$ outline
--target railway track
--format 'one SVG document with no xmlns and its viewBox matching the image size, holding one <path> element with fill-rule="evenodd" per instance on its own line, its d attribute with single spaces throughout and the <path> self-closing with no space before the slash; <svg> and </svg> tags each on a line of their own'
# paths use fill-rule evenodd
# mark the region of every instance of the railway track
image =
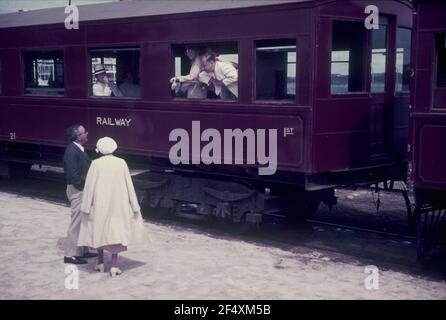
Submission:
<svg viewBox="0 0 446 320">
<path fill-rule="evenodd" d="M 368 264 L 373 263 L 384 263 L 392 266 L 396 265 L 400 268 L 413 268 L 416 264 L 416 237 L 407 233 L 402 233 L 391 229 L 387 230 L 380 230 L 376 228 L 370 228 L 363 224 L 349 223 L 344 218 L 342 222 L 337 222 L 335 216 L 327 220 L 316 215 L 297 224 L 289 224 L 286 219 L 277 217 L 264 223 L 257 229 L 251 229 L 247 232 L 247 228 L 222 221 L 209 223 L 201 219 L 190 210 L 185 210 L 178 215 L 161 218 L 156 216 L 157 212 L 151 209 L 151 213 L 147 217 L 151 222 L 190 228 L 217 236 L 228 236 L 232 240 L 237 239 L 244 241 L 253 241 L 281 246 L 288 248 L 299 248 L 303 250 L 321 250 L 336 255 L 353 258 Z M 0 191 L 18 193 L 25 196 L 38 197 L 66 204 L 66 199 L 64 185 L 64 178 L 61 172 L 40 169 L 32 170 L 29 177 L 0 183 Z M 405 217 L 401 217 L 401 223 L 405 223 Z"/>
<path fill-rule="evenodd" d="M 366 227 L 359 225 L 352 224 L 338 223 L 331 221 L 324 221 L 323 219 L 311 218 L 301 222 L 315 226 L 324 226 L 334 228 L 339 228 L 358 232 L 371 233 L 384 236 L 393 237 L 397 237 L 414 241 L 416 240 L 416 236 L 407 234 L 389 231 L 385 231 Z M 63 169 L 61 168 L 45 166 L 40 167 L 34 165 L 28 177 L 22 178 L 23 182 L 35 180 L 42 181 L 51 182 L 59 184 L 64 183 Z M 192 210 L 186 210 L 178 213 L 179 218 L 194 220 L 201 220 L 199 215 L 193 213 Z M 286 216 L 274 215 L 273 219 L 277 225 L 277 221 L 282 221 L 283 225 L 287 224 L 285 217 Z M 391 190 L 386 190 L 382 188 L 380 190 L 384 192 L 396 192 Z M 63 191 L 62 189 L 63 197 L 65 197 L 64 189 Z"/>
<path fill-rule="evenodd" d="M 404 233 L 389 232 L 380 230 L 376 230 L 367 228 L 360 227 L 352 225 L 339 224 L 315 219 L 307 219 L 306 222 L 311 223 L 315 225 L 322 226 L 329 226 L 335 228 L 349 229 L 350 230 L 361 232 L 371 233 L 385 236 L 402 238 L 414 241 L 416 241 L 416 236 L 412 235 L 402 234 Z"/>
</svg>

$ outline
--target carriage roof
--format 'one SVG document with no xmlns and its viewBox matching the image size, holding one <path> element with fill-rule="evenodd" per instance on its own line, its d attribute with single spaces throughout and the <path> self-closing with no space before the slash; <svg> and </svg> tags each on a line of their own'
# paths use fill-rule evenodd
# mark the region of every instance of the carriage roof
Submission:
<svg viewBox="0 0 446 320">
<path fill-rule="evenodd" d="M 117 19 L 139 17 L 154 16 L 211 11 L 227 9 L 234 9 L 296 3 L 312 2 L 315 0 L 207 0 L 185 0 L 173 2 L 171 1 L 152 0 L 148 1 L 126 1 L 87 5 L 78 5 L 79 13 L 80 23 L 88 21 Z M 2 14 L 0 16 L 0 28 L 7 28 L 64 23 L 67 16 L 64 11 L 64 7 L 28 11 Z"/>
</svg>

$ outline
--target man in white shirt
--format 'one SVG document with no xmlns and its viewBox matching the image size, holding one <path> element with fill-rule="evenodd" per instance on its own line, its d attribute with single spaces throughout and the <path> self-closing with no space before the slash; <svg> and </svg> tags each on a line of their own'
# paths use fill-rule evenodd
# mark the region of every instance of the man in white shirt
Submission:
<svg viewBox="0 0 446 320">
<path fill-rule="evenodd" d="M 97 82 L 93 86 L 93 96 L 122 96 L 122 94 L 115 84 L 109 80 L 106 74 L 106 71 L 102 64 L 95 64 L 94 67 L 94 72 L 93 74 L 96 78 Z"/>
<path fill-rule="evenodd" d="M 187 47 L 185 51 L 185 55 L 187 56 L 191 63 L 190 71 L 188 75 L 181 76 L 177 76 L 170 79 L 171 84 L 171 88 L 175 93 L 176 96 L 183 96 L 185 93 L 187 98 L 204 99 L 207 95 L 207 88 L 204 84 L 199 81 L 199 75 L 202 70 L 202 66 L 201 57 L 199 53 L 200 52 L 199 48 L 191 47 Z"/>
<path fill-rule="evenodd" d="M 215 89 L 215 94 L 222 99 L 227 100 L 236 100 L 238 97 L 238 71 L 232 63 L 224 61 L 218 60 L 214 54 L 209 53 L 202 56 L 202 62 L 205 75 L 201 74 L 199 78 L 202 82 L 208 75 L 210 78 L 208 84 L 213 85 Z"/>
</svg>

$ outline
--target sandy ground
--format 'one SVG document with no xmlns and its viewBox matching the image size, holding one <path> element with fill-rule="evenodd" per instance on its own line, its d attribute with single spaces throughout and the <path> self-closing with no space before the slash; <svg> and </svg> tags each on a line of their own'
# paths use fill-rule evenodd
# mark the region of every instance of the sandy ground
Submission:
<svg viewBox="0 0 446 320">
<path fill-rule="evenodd" d="M 303 253 L 298 250 L 286 250 L 276 247 L 241 241 L 230 237 L 218 237 L 185 227 L 167 226 L 160 223 L 145 222 L 147 237 L 145 244 L 132 247 L 121 257 L 120 264 L 125 273 L 113 279 L 106 273 L 98 273 L 93 270 L 95 259 L 90 260 L 88 265 L 79 266 L 79 288 L 70 290 L 65 287 L 66 278 L 71 276 L 64 273 L 67 265 L 62 262 L 62 247 L 70 213 L 68 206 L 41 200 L 0 192 L 0 247 L 3 262 L 0 271 L 0 299 L 7 299 L 446 299 L 446 283 L 442 281 L 433 281 L 389 270 L 379 272 L 379 290 L 367 290 L 364 285 L 366 277 L 365 266 L 354 262 L 348 263 L 336 261 L 330 254 L 322 251 L 308 251 Z"/>
</svg>

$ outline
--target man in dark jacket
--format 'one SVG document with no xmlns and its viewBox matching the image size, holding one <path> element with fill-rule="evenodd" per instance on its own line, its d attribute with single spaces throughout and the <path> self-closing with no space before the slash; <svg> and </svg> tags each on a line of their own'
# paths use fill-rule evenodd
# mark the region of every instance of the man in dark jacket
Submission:
<svg viewBox="0 0 446 320">
<path fill-rule="evenodd" d="M 67 233 L 67 240 L 65 244 L 65 254 L 64 263 L 83 264 L 88 262 L 82 258 L 87 258 L 97 256 L 97 254 L 88 252 L 87 248 L 77 246 L 78 239 L 82 215 L 80 211 L 80 207 L 82 198 L 82 194 L 87 174 L 91 161 L 88 155 L 85 153 L 83 145 L 88 141 L 88 133 L 82 125 L 73 125 L 67 129 L 68 140 L 71 141 L 66 148 L 64 155 L 64 168 L 67 185 L 66 193 L 70 202 L 71 212 L 71 221 Z"/>
</svg>

